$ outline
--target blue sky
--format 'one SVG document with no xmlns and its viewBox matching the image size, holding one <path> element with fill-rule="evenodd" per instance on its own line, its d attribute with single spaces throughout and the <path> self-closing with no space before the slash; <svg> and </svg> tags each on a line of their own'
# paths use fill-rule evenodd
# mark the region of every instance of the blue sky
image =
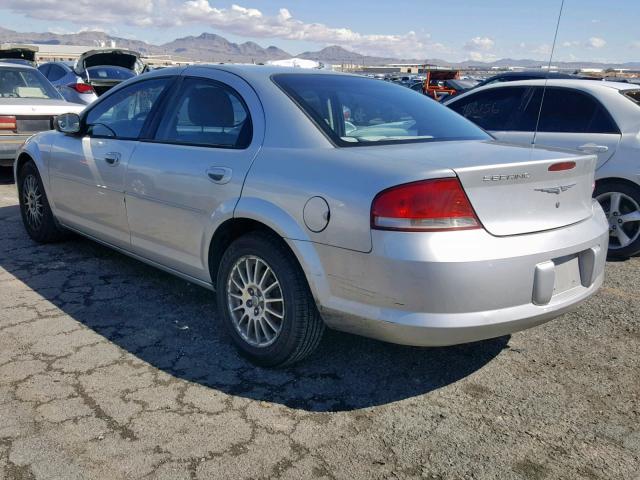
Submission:
<svg viewBox="0 0 640 480">
<path fill-rule="evenodd" d="M 275 45 L 294 54 L 335 44 L 366 54 L 398 56 L 409 58 L 442 58 L 450 61 L 519 58 L 548 59 L 560 0 L 498 0 L 438 2 L 427 0 L 395 0 L 391 1 L 337 0 L 238 0 L 234 3 L 221 0 L 87 0 L 66 1 L 44 0 L 1 0 L 0 5 L 0 26 L 21 31 L 71 33 L 86 29 L 99 29 L 114 35 L 139 39 L 158 44 L 186 35 L 197 35 L 205 31 L 217 33 L 233 41 L 253 40 L 263 46 Z M 607 2 L 592 0 L 566 0 L 555 56 L 559 60 L 604 61 L 611 62 L 640 61 L 640 0 L 624 0 Z"/>
</svg>

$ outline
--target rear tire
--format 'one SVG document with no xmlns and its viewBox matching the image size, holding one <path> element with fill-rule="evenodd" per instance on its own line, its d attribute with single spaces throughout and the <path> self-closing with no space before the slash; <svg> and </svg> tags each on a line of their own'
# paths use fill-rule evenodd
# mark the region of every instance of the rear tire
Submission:
<svg viewBox="0 0 640 480">
<path fill-rule="evenodd" d="M 598 184 L 594 192 L 594 196 L 600 203 L 609 221 L 610 227 L 610 240 L 608 254 L 609 258 L 627 258 L 636 254 L 640 253 L 640 187 L 628 183 L 617 181 L 603 181 Z"/>
<path fill-rule="evenodd" d="M 279 367 L 298 362 L 309 355 L 317 348 L 325 328 L 301 267 L 281 239 L 275 235 L 267 232 L 255 232 L 244 235 L 233 242 L 224 253 L 217 275 L 216 289 L 218 314 L 240 353 L 259 366 Z"/>
<path fill-rule="evenodd" d="M 67 233 L 63 228 L 59 226 L 51 210 L 43 185 L 42 180 L 36 166 L 31 160 L 23 165 L 18 174 L 17 182 L 19 198 L 20 210 L 24 226 L 29 236 L 35 241 L 39 243 L 52 243 L 66 238 Z"/>
</svg>

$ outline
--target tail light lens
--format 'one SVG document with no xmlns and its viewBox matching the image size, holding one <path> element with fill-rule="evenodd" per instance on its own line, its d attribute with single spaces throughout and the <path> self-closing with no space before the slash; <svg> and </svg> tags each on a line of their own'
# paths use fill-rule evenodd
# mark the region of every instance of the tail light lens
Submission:
<svg viewBox="0 0 640 480">
<path fill-rule="evenodd" d="M 72 88 L 79 93 L 94 93 L 94 90 L 92 86 L 88 84 L 84 83 L 72 83 L 67 86 L 71 88 Z"/>
<path fill-rule="evenodd" d="M 17 129 L 16 117 L 14 116 L 0 116 L 0 130 L 7 130 L 16 131 Z"/>
<path fill-rule="evenodd" d="M 415 182 L 397 186 L 383 191 L 376 196 L 373 202 L 371 210 L 371 228 L 381 230 L 414 231 L 436 231 L 478 229 L 481 225 L 457 177 Z"/>
</svg>

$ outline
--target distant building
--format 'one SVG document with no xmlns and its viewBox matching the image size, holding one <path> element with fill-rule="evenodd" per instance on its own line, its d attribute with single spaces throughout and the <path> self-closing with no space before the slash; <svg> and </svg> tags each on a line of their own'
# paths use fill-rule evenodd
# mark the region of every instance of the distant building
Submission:
<svg viewBox="0 0 640 480">
<path fill-rule="evenodd" d="M 82 46 L 70 45 L 48 44 L 32 44 L 39 49 L 37 56 L 38 62 L 41 63 L 53 61 L 76 61 L 82 53 L 96 48 L 96 46 Z"/>
</svg>

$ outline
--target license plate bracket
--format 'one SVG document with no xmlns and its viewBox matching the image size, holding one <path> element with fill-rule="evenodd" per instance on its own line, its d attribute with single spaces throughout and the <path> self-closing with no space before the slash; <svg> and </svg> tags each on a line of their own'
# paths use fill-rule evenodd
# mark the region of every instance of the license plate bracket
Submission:
<svg viewBox="0 0 640 480">
<path fill-rule="evenodd" d="M 553 293 L 554 296 L 580 286 L 582 285 L 580 268 L 579 255 L 575 254 L 553 259 L 555 274 Z"/>
</svg>

